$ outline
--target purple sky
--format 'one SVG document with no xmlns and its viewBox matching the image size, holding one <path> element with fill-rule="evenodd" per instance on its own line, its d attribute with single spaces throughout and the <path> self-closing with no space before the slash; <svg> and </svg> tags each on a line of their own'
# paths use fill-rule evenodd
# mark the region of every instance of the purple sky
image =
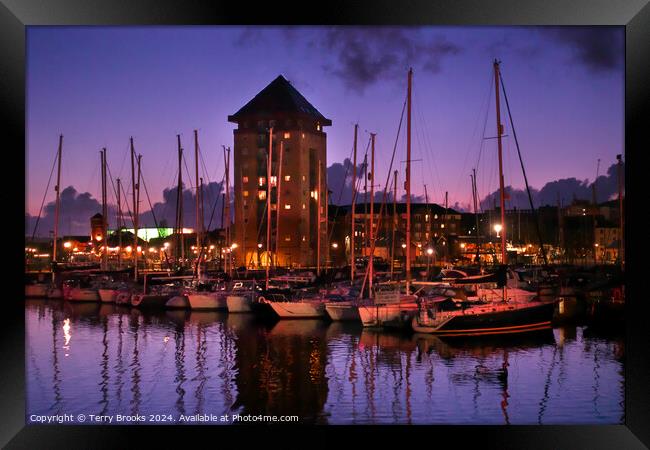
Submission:
<svg viewBox="0 0 650 450">
<path fill-rule="evenodd" d="M 143 155 L 143 173 L 153 202 L 162 200 L 162 190 L 173 183 L 176 173 L 176 133 L 181 133 L 190 171 L 193 166 L 192 131 L 197 128 L 209 181 L 220 181 L 223 174 L 222 145 L 232 146 L 233 125 L 226 119 L 281 73 L 334 125 L 328 128 L 328 166 L 350 156 L 354 122 L 360 122 L 360 160 L 370 131 L 377 132 L 377 179 L 383 187 L 406 90 L 407 67 L 414 68 L 413 160 L 413 192 L 421 195 L 427 182 L 430 200 L 441 203 L 447 190 L 450 204 L 471 202 L 470 174 L 482 150 L 478 173 L 478 191 L 482 197 L 497 188 L 496 140 L 482 140 L 495 135 L 492 61 L 496 57 L 502 61 L 502 72 L 531 186 L 541 188 L 546 182 L 561 178 L 595 179 L 597 158 L 601 158 L 600 175 L 615 161 L 615 155 L 624 151 L 624 32 L 622 27 L 429 27 L 425 28 L 225 27 L 27 27 L 27 145 L 26 212 L 37 215 L 55 155 L 59 132 L 64 135 L 62 187 L 73 185 L 77 191 L 100 197 L 99 150 L 106 146 L 112 178 L 130 179 L 128 139 L 133 134 L 137 151 Z M 524 186 L 510 126 L 506 121 L 504 164 L 506 184 Z M 402 132 L 396 161 L 405 160 L 405 140 Z M 47 202 L 55 197 L 51 186 Z"/>
</svg>

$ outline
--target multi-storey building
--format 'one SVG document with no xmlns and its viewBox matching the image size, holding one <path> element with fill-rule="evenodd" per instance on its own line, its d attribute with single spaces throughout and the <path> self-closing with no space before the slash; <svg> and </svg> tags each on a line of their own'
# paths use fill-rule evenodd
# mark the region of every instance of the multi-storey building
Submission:
<svg viewBox="0 0 650 450">
<path fill-rule="evenodd" d="M 446 209 L 438 204 L 415 203 L 411 204 L 411 259 L 413 263 L 425 263 L 429 257 L 427 249 L 433 249 L 438 258 L 451 258 L 458 255 L 455 243 L 460 231 L 461 214 L 453 209 Z M 397 203 L 393 213 L 393 205 L 388 203 L 382 213 L 380 204 L 375 204 L 373 224 L 376 241 L 374 257 L 389 260 L 393 249 L 396 260 L 405 261 L 406 229 L 407 216 L 405 203 Z M 330 232 L 332 244 L 329 250 L 329 260 L 334 267 L 349 263 L 352 239 L 351 204 L 341 206 L 330 206 Z M 371 243 L 369 236 L 370 219 L 369 206 L 363 203 L 355 205 L 355 236 L 354 241 L 355 257 L 366 257 L 370 254 Z M 391 242 L 393 235 L 393 223 L 395 223 L 395 242 Z"/>
<path fill-rule="evenodd" d="M 234 229 L 232 234 L 233 255 L 237 265 L 257 266 L 265 264 L 269 257 L 280 267 L 314 267 L 317 263 L 318 217 L 321 217 L 321 262 L 325 265 L 327 242 L 326 221 L 326 134 L 322 127 L 331 126 L 331 120 L 326 118 L 311 105 L 283 76 L 279 76 L 233 115 L 228 116 L 228 120 L 237 124 L 234 134 L 234 169 L 231 173 L 234 178 Z M 266 243 L 267 205 L 268 182 L 271 187 L 271 241 Z M 267 172 L 267 163 L 270 137 L 272 152 L 270 178 Z"/>
</svg>

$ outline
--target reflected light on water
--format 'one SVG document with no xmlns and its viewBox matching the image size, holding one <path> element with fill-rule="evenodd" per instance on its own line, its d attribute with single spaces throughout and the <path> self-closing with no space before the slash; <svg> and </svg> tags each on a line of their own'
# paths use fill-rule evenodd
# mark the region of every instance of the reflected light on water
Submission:
<svg viewBox="0 0 650 450">
<path fill-rule="evenodd" d="M 71 327 L 69 318 L 65 318 L 63 325 L 63 329 L 65 341 L 63 347 L 67 352 L 65 354 L 66 357 L 69 356 L 69 352 L 70 348 L 69 343 L 71 339 L 71 335 L 70 333 Z"/>
<path fill-rule="evenodd" d="M 624 339 L 620 336 L 603 334 L 583 326 L 565 326 L 526 336 L 463 341 L 409 333 L 393 333 L 364 329 L 360 325 L 317 321 L 281 321 L 274 324 L 257 321 L 254 316 L 222 313 L 148 313 L 120 307 L 100 308 L 96 305 L 76 309 L 69 315 L 63 302 L 26 301 L 26 354 L 27 410 L 28 414 L 85 413 L 96 410 L 104 414 L 228 414 L 299 415 L 301 423 L 339 424 L 624 424 Z M 75 355 L 70 352 L 73 326 L 75 330 Z M 61 364 L 61 344 L 67 359 Z"/>
</svg>

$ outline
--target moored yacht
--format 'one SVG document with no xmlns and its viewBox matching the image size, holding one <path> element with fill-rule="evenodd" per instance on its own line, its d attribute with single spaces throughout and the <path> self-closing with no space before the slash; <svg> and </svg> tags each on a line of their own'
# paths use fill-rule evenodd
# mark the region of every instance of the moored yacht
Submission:
<svg viewBox="0 0 650 450">
<path fill-rule="evenodd" d="M 198 291 L 194 292 L 188 292 L 186 295 L 190 309 L 197 310 L 203 309 L 228 310 L 227 299 L 228 293 L 224 291 L 216 291 L 212 292 L 208 291 Z"/>
<path fill-rule="evenodd" d="M 417 300 L 417 296 L 410 294 L 403 294 L 397 291 L 377 291 L 372 301 L 362 301 L 358 306 L 358 312 L 362 323 L 364 327 L 377 326 L 382 326 L 389 323 L 399 321 L 406 315 L 416 312 L 418 308 Z"/>
<path fill-rule="evenodd" d="M 309 298 L 296 300 L 282 301 L 269 301 L 260 297 L 260 302 L 266 302 L 280 319 L 318 319 L 326 317 L 325 304 L 325 299 L 321 298 Z"/>
<path fill-rule="evenodd" d="M 229 313 L 248 313 L 253 311 L 253 303 L 255 296 L 255 283 L 245 282 L 240 281 L 235 283 L 230 293 L 226 297 L 227 308 Z"/>
<path fill-rule="evenodd" d="M 44 283 L 35 283 L 33 284 L 29 284 L 25 285 L 25 296 L 32 298 L 42 298 L 47 297 L 47 292 L 50 284 Z"/>
</svg>

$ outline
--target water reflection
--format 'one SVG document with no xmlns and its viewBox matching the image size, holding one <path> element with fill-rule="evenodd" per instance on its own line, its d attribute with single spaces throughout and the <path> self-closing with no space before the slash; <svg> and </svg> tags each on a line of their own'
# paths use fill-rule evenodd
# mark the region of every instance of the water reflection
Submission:
<svg viewBox="0 0 650 450">
<path fill-rule="evenodd" d="M 624 419 L 624 349 L 622 337 L 580 327 L 565 327 L 526 335 L 468 340 L 444 339 L 429 335 L 380 332 L 352 323 L 328 323 L 321 321 L 281 321 L 274 324 L 260 323 L 252 315 L 215 312 L 170 311 L 153 315 L 122 306 L 27 300 L 26 305 L 27 407 L 29 414 L 209 414 L 298 415 L 302 422 L 328 424 L 526 424 L 621 423 Z"/>
</svg>

